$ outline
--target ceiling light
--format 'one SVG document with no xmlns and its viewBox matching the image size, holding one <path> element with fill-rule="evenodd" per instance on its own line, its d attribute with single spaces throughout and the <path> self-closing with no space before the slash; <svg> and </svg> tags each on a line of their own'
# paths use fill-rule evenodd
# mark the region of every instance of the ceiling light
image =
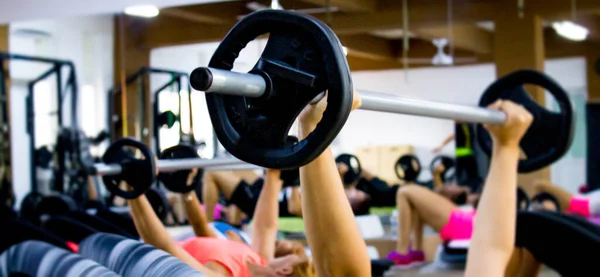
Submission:
<svg viewBox="0 0 600 277">
<path fill-rule="evenodd" d="M 132 6 L 125 8 L 125 9 L 124 13 L 128 15 L 133 16 L 149 18 L 155 17 L 159 15 L 159 10 L 156 6 L 150 5 L 138 5 L 136 6 Z"/>
<path fill-rule="evenodd" d="M 582 41 L 586 39 L 588 35 L 589 31 L 588 29 L 582 26 L 577 24 L 570 21 L 563 21 L 561 22 L 554 22 L 552 25 L 553 29 L 561 36 L 567 39 L 575 41 Z"/>
</svg>

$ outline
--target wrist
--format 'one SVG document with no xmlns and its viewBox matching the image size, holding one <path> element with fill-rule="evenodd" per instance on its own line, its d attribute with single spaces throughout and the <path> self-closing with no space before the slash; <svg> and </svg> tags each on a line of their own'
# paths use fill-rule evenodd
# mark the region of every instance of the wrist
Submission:
<svg viewBox="0 0 600 277">
<path fill-rule="evenodd" d="M 300 140 L 305 139 L 311 132 L 315 130 L 317 124 L 300 122 L 298 129 L 298 136 Z"/>
<path fill-rule="evenodd" d="M 493 148 L 493 152 L 497 153 L 501 153 L 514 155 L 518 157 L 519 156 L 520 148 L 518 144 L 506 143 L 494 143 Z"/>
</svg>

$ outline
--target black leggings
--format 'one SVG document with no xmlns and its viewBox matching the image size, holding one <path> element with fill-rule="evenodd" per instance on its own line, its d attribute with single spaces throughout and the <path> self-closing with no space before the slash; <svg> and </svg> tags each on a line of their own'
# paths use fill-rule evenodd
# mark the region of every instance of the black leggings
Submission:
<svg viewBox="0 0 600 277">
<path fill-rule="evenodd" d="M 370 180 L 362 179 L 357 187 L 357 189 L 361 190 L 368 194 L 371 198 L 371 206 L 378 207 L 391 207 L 396 205 L 396 195 L 399 185 L 394 185 L 390 186 L 384 181 L 376 177 Z"/>
<path fill-rule="evenodd" d="M 482 179 L 479 174 L 478 168 L 477 161 L 474 155 L 468 155 L 470 156 L 456 157 L 456 180 L 459 185 L 463 185 L 469 187 L 473 192 L 477 191 L 482 184 Z"/>
<path fill-rule="evenodd" d="M 230 198 L 228 202 L 235 205 L 244 213 L 249 217 L 253 217 L 253 216 L 259 196 L 264 184 L 264 180 L 259 178 L 251 186 L 246 182 L 242 180 L 235 189 Z"/>
</svg>

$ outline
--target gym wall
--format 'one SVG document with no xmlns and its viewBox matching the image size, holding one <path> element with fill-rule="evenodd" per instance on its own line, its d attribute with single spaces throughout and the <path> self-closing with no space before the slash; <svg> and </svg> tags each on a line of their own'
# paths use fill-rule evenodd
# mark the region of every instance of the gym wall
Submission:
<svg viewBox="0 0 600 277">
<path fill-rule="evenodd" d="M 113 21 L 111 16 L 87 16 L 56 20 L 16 22 L 10 24 L 10 40 L 9 51 L 14 53 L 60 59 L 71 60 L 75 63 L 79 87 L 79 117 L 80 127 L 88 134 L 96 134 L 105 127 L 106 93 L 113 84 Z M 30 190 L 29 162 L 29 139 L 25 127 L 25 98 L 27 91 L 26 82 L 40 75 L 43 71 L 48 70 L 49 66 L 28 62 L 13 62 L 9 65 L 13 79 L 11 90 L 11 130 L 13 174 L 13 183 L 18 207 L 23 196 Z M 56 116 L 46 116 L 48 111 L 55 111 L 56 103 L 56 77 L 52 76 L 36 88 L 36 103 L 35 107 L 36 117 L 37 147 L 56 142 Z M 63 113 L 64 122 L 68 125 L 69 110 L 65 108 Z M 70 93 L 64 98 L 65 103 L 70 103 Z"/>
<path fill-rule="evenodd" d="M 494 64 L 483 65 L 411 69 L 406 76 L 402 70 L 368 71 L 356 72 L 352 74 L 355 88 L 375 91 L 395 93 L 426 99 L 462 104 L 476 105 L 482 92 L 496 78 Z M 453 132 L 453 125 L 451 121 L 359 110 L 352 113 L 346 125 L 331 147 L 335 153 L 352 152 L 359 147 L 385 145 L 412 145 L 418 154 L 438 146 L 444 138 Z M 206 65 L 218 44 L 214 43 L 201 44 L 153 49 L 151 56 L 151 66 L 189 71 L 200 65 Z M 581 58 L 554 59 L 546 62 L 546 72 L 554 78 L 570 92 L 579 93 L 585 90 L 585 60 Z M 585 181 L 585 157 L 572 157 L 568 155 L 552 167 L 552 181 L 573 192 Z M 212 132 L 203 97 L 199 97 L 195 104 L 202 109 L 194 111 L 197 136 L 206 140 L 207 144 L 212 144 Z M 241 65 L 236 64 L 236 69 L 249 69 L 255 62 L 260 54 L 261 47 L 255 43 L 250 43 L 240 56 Z M 449 145 L 444 152 L 452 155 L 454 145 Z M 212 150 L 212 145 L 206 148 Z"/>
</svg>

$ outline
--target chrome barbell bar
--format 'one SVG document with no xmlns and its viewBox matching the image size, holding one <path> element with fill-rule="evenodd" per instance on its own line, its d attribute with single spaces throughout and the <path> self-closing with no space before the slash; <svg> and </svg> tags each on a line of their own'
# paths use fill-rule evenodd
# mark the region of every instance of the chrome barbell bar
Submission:
<svg viewBox="0 0 600 277">
<path fill-rule="evenodd" d="M 405 97 L 395 94 L 358 90 L 362 103 L 360 109 L 367 110 L 412 115 L 446 119 L 450 119 L 458 121 L 488 124 L 500 124 L 506 122 L 506 114 L 502 112 L 474 106 L 459 105 L 450 103 L 436 102 Z M 207 92 L 250 97 L 259 97 L 265 94 L 267 89 L 266 83 L 263 77 L 255 74 L 234 72 L 226 70 L 205 67 L 201 67 L 194 70 L 191 75 L 191 82 L 194 89 Z"/>
</svg>

